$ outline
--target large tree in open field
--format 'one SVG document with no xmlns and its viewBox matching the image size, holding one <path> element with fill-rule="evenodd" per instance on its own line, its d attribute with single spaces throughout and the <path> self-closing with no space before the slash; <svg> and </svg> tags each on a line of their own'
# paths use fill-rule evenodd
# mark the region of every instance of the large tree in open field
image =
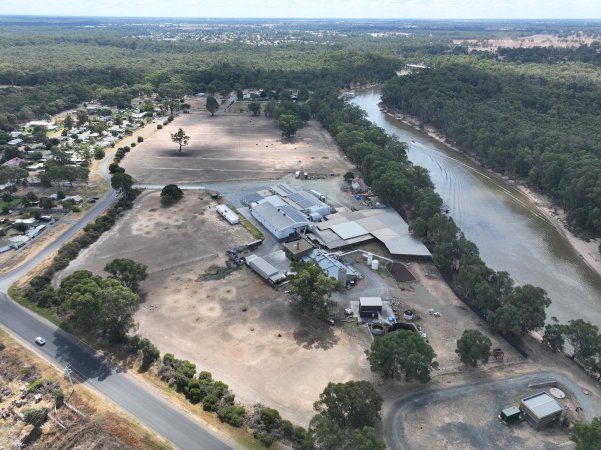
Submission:
<svg viewBox="0 0 601 450">
<path fill-rule="evenodd" d="M 167 184 L 162 190 L 160 196 L 160 201 L 163 206 L 168 206 L 180 200 L 184 196 L 184 192 L 175 184 Z"/>
<path fill-rule="evenodd" d="M 303 124 L 302 120 L 295 115 L 291 114 L 283 114 L 278 117 L 277 121 L 279 129 L 282 131 L 282 137 L 290 138 L 295 135 L 297 131 L 301 128 Z"/>
<path fill-rule="evenodd" d="M 424 383 L 430 381 L 430 369 L 439 365 L 433 361 L 436 356 L 431 346 L 419 335 L 411 331 L 397 331 L 375 339 L 370 350 L 366 352 L 372 371 L 378 373 L 384 378 L 401 378 L 402 374 L 407 379 L 417 379 Z"/>
<path fill-rule="evenodd" d="M 490 339 L 478 330 L 473 329 L 469 329 L 464 331 L 460 339 L 457 340 L 457 345 L 456 352 L 460 357 L 461 361 L 465 364 L 477 365 L 479 361 L 486 365 L 491 354 L 491 348 L 492 344 Z"/>
<path fill-rule="evenodd" d="M 190 137 L 188 136 L 182 128 L 179 128 L 177 132 L 170 135 L 173 142 L 179 145 L 179 152 L 183 151 L 182 150 L 182 147 L 188 145 Z"/>
<path fill-rule="evenodd" d="M 206 109 L 211 113 L 212 117 L 218 109 L 219 108 L 219 104 L 214 96 L 208 96 L 206 102 Z"/>
</svg>

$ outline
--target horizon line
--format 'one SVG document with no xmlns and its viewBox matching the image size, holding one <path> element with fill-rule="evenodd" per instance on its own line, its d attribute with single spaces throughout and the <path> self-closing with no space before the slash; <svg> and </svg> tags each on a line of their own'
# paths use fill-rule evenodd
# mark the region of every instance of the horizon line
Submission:
<svg viewBox="0 0 601 450">
<path fill-rule="evenodd" d="M 389 18 L 379 17 L 367 17 L 363 18 L 351 17 L 264 17 L 218 16 L 196 16 L 192 17 L 186 16 L 126 16 L 104 15 L 80 15 L 58 14 L 22 14 L 0 13 L 0 17 L 47 18 L 85 18 L 90 19 L 94 18 L 111 19 L 174 19 L 205 20 L 221 19 L 238 20 L 306 20 L 317 21 L 338 20 L 361 21 L 396 21 L 400 20 L 415 21 L 443 21 L 452 22 L 456 21 L 467 22 L 485 22 L 504 21 L 508 22 L 529 21 L 553 22 L 562 21 L 578 21 L 601 22 L 601 17 L 593 18 L 548 18 L 540 17 L 536 18 L 532 17 L 528 18 L 435 18 L 401 17 Z"/>
</svg>

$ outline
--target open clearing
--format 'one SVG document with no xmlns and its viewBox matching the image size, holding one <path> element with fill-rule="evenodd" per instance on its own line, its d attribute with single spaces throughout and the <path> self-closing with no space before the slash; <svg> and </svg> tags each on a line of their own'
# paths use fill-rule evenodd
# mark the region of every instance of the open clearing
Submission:
<svg viewBox="0 0 601 450">
<path fill-rule="evenodd" d="M 351 167 L 329 135 L 318 123 L 311 121 L 291 141 L 282 139 L 273 119 L 236 114 L 218 114 L 212 117 L 205 112 L 193 112 L 180 116 L 132 150 L 121 164 L 137 182 L 150 184 L 187 183 L 265 179 L 276 179 L 285 174 L 299 170 L 318 174 L 344 173 Z M 189 145 L 178 151 L 178 145 L 172 142 L 170 135 L 181 128 L 190 136 Z"/>
<path fill-rule="evenodd" d="M 393 413 L 387 419 L 386 427 L 392 431 L 389 447 L 396 449 L 445 449 L 449 448 L 466 449 L 503 449 L 507 448 L 532 449 L 573 448 L 574 444 L 569 439 L 569 431 L 556 423 L 536 431 L 525 421 L 507 427 L 496 418 L 502 409 L 512 405 L 517 406 L 522 398 L 542 391 L 549 392 L 548 388 L 528 388 L 529 384 L 537 381 L 559 379 L 568 388 L 567 397 L 559 401 L 562 406 L 568 409 L 569 417 L 579 416 L 574 411 L 574 402 L 570 394 L 571 389 L 575 394 L 581 388 L 563 375 L 551 372 L 540 373 L 515 377 L 505 376 L 501 379 L 476 382 L 472 379 L 469 384 L 435 390 L 409 396 L 396 404 Z"/>
<path fill-rule="evenodd" d="M 208 272 L 210 266 L 225 266 L 225 249 L 253 241 L 253 237 L 242 226 L 230 226 L 215 211 L 216 204 L 202 191 L 188 191 L 182 201 L 169 208 L 160 208 L 158 192 L 147 192 L 141 195 L 134 208 L 94 245 L 81 253 L 62 275 L 84 268 L 100 274 L 105 264 L 115 258 L 127 257 L 148 265 L 149 277 L 142 284 L 144 302 L 136 316 L 140 334 L 148 338 L 160 348 L 162 353 L 170 352 L 196 363 L 198 369 L 211 371 L 215 377 L 227 383 L 240 400 L 249 403 L 259 402 L 279 409 L 283 416 L 305 426 L 312 415 L 312 405 L 328 382 L 340 382 L 371 378 L 364 352 L 369 340 L 351 338 L 342 331 L 300 316 L 290 305 L 287 295 L 274 290 L 247 268 L 241 268 L 222 280 L 198 281 L 199 276 Z"/>
</svg>

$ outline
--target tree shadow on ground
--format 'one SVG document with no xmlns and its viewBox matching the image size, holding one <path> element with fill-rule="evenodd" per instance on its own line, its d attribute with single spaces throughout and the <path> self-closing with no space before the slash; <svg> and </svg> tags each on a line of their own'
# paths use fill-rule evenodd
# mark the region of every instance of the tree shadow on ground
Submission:
<svg viewBox="0 0 601 450">
<path fill-rule="evenodd" d="M 325 350 L 333 348 L 338 343 L 339 339 L 334 333 L 334 327 L 330 326 L 324 321 L 320 321 L 316 323 L 305 323 L 295 329 L 293 333 L 296 344 L 306 349 L 320 349 Z"/>
</svg>

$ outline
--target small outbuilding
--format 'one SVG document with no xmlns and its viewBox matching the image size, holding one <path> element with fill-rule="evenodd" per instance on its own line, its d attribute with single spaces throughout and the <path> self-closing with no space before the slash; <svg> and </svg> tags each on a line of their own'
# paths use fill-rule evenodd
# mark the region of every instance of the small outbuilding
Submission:
<svg viewBox="0 0 601 450">
<path fill-rule="evenodd" d="M 511 424 L 516 422 L 520 420 L 522 416 L 522 412 L 519 408 L 515 406 L 510 407 L 505 409 L 500 412 L 499 418 L 506 424 Z"/>
<path fill-rule="evenodd" d="M 308 255 L 314 248 L 314 247 L 311 243 L 304 239 L 299 239 L 293 241 L 284 243 L 284 250 L 286 254 L 291 261 L 297 261 L 301 260 L 304 256 Z"/>
<path fill-rule="evenodd" d="M 359 311 L 360 317 L 371 318 L 377 318 L 381 314 L 383 305 L 381 297 L 360 297 L 359 302 Z"/>
<path fill-rule="evenodd" d="M 268 262 L 262 258 L 254 254 L 246 257 L 246 262 L 249 267 L 267 281 L 273 284 L 277 284 L 284 280 L 285 276 L 277 269 Z"/>
<path fill-rule="evenodd" d="M 551 423 L 557 419 L 560 418 L 563 412 L 563 408 L 558 402 L 545 392 L 540 392 L 540 393 L 524 398 L 520 403 L 520 409 L 524 414 L 527 421 L 537 430 Z"/>
</svg>

